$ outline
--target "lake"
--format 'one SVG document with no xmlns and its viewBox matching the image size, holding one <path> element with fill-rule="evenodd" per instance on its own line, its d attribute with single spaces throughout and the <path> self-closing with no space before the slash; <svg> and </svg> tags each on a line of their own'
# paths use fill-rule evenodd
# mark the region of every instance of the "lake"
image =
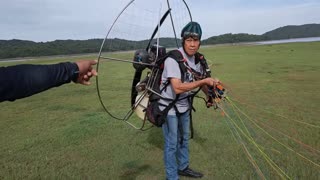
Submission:
<svg viewBox="0 0 320 180">
<path fill-rule="evenodd" d="M 299 42 L 307 42 L 320 41 L 320 37 L 309 37 L 307 38 L 300 38 L 290 39 L 276 40 L 266 41 L 257 42 L 255 43 L 263 45 L 268 44 L 277 44 L 284 43 Z"/>
</svg>

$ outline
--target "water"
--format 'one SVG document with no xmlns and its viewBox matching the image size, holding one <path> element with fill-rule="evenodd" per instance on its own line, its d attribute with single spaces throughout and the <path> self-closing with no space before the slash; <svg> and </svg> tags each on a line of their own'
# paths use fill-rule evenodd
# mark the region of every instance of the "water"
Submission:
<svg viewBox="0 0 320 180">
<path fill-rule="evenodd" d="M 276 44 L 285 43 L 300 42 L 309 42 L 320 41 L 320 37 L 310 37 L 308 38 L 300 38 L 290 39 L 276 40 L 266 41 L 257 42 L 255 43 L 263 45 L 268 44 Z"/>
</svg>

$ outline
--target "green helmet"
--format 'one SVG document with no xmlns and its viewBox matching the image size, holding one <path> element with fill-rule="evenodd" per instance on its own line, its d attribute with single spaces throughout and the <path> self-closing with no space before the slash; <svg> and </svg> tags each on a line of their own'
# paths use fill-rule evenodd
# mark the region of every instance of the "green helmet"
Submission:
<svg viewBox="0 0 320 180">
<path fill-rule="evenodd" d="M 195 22 L 190 22 L 182 29 L 181 33 L 181 37 L 184 39 L 188 38 L 189 37 L 195 37 L 199 38 L 200 41 L 201 39 L 202 34 L 201 25 L 200 27 L 199 23 Z"/>
</svg>

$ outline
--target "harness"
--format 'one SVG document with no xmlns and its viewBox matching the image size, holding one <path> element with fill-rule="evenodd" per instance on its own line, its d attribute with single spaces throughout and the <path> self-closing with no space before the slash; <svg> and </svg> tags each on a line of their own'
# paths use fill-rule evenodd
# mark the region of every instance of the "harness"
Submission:
<svg viewBox="0 0 320 180">
<path fill-rule="evenodd" d="M 202 73 L 197 71 L 190 67 L 187 61 L 179 50 L 173 50 L 169 52 L 168 51 L 167 55 L 157 61 L 157 65 L 159 66 L 160 70 L 160 75 L 158 75 L 158 79 L 155 80 L 159 82 L 160 82 L 162 74 L 164 67 L 164 61 L 169 57 L 173 59 L 178 63 L 181 75 L 181 81 L 185 83 L 185 76 L 188 72 L 189 73 L 193 76 L 193 80 L 199 80 L 208 77 L 208 67 L 206 62 L 204 58 L 200 58 L 200 57 L 204 57 L 199 53 L 198 52 L 195 56 L 195 63 L 196 65 L 200 63 L 202 69 Z M 175 98 L 173 99 L 166 98 L 162 97 L 156 94 L 152 94 L 150 97 L 150 101 L 159 101 L 159 99 L 162 99 L 168 102 L 168 101 L 171 102 L 167 105 L 159 103 L 157 104 L 160 106 L 165 107 L 162 111 L 162 118 L 164 119 L 167 115 L 170 109 L 174 108 L 177 116 L 181 115 L 180 114 L 176 105 L 177 102 L 188 98 L 188 102 L 191 108 L 191 110 L 195 111 L 195 108 L 193 106 L 193 100 L 196 95 L 200 90 L 202 88 L 198 88 L 198 90 L 182 98 L 180 98 L 180 94 L 177 94 Z M 161 89 L 160 90 L 160 85 L 154 89 L 159 89 L 159 94 L 161 95 L 162 92 L 166 90 L 171 81 L 167 80 L 163 85 Z M 192 111 L 190 111 L 190 119 L 191 139 L 193 136 Z"/>
<path fill-rule="evenodd" d="M 195 80 L 202 79 L 206 75 L 203 73 L 197 72 L 197 71 L 190 67 L 187 61 L 179 50 L 173 50 L 167 53 L 167 54 L 162 61 L 160 59 L 161 67 L 162 72 L 163 70 L 164 61 L 169 57 L 173 59 L 178 63 L 181 75 L 181 79 L 182 83 L 185 82 L 185 77 L 187 73 L 189 73 L 193 76 Z M 178 112 L 179 112 L 176 106 L 177 102 L 188 98 L 189 104 L 192 105 L 192 103 L 191 99 L 199 92 L 200 88 L 197 91 L 182 98 L 180 98 L 180 94 L 177 94 L 175 98 L 174 99 L 170 99 L 161 97 L 159 98 L 167 101 L 171 101 L 168 105 L 160 104 L 160 106 L 165 106 L 164 112 L 165 110 L 165 112 L 169 111 L 173 106 L 177 113 Z M 167 89 L 167 88 L 170 83 L 169 79 L 163 85 L 163 86 L 160 90 L 160 94 Z M 194 62 L 197 64 L 201 61 L 198 60 Z"/>
</svg>

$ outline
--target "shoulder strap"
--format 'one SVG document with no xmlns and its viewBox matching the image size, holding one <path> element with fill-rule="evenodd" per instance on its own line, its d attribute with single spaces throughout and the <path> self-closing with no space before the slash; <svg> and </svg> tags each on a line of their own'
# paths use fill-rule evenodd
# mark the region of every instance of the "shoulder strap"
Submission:
<svg viewBox="0 0 320 180">
<path fill-rule="evenodd" d="M 174 50 L 170 51 L 169 51 L 167 55 L 167 57 L 169 57 L 176 60 L 179 65 L 179 67 L 181 74 L 181 81 L 184 82 L 184 76 L 187 71 L 187 69 L 184 63 L 185 61 L 185 60 L 181 52 L 177 49 Z"/>
<path fill-rule="evenodd" d="M 167 53 L 168 55 L 168 57 L 170 57 L 178 61 L 185 59 L 184 58 L 181 52 L 177 49 L 173 50 L 172 50 Z"/>
<path fill-rule="evenodd" d="M 203 54 L 202 54 L 198 52 L 195 55 L 195 62 L 198 63 L 200 62 L 200 64 L 202 67 L 206 77 L 211 77 L 211 71 Z"/>
</svg>

